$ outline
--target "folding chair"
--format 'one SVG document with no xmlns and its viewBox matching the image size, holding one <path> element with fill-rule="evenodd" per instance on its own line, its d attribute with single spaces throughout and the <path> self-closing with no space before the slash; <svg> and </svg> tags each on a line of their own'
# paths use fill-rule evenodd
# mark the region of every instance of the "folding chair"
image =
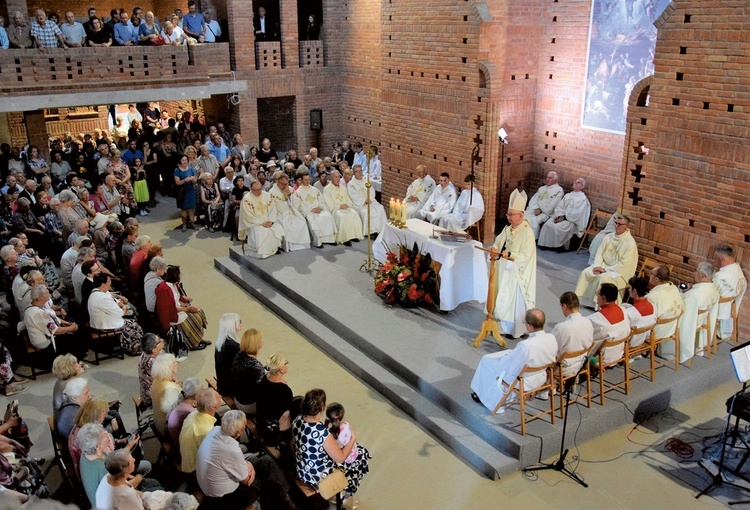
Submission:
<svg viewBox="0 0 750 510">
<path fill-rule="evenodd" d="M 705 353 L 706 357 L 710 360 L 712 353 L 712 342 L 711 327 L 709 317 L 710 308 L 708 307 L 703 309 L 699 309 L 697 313 L 697 322 L 696 327 L 694 356 L 689 359 L 687 363 L 688 368 L 692 368 L 693 358 L 701 353 Z M 701 333 L 705 331 L 706 344 L 702 347 L 700 347 Z"/>
<path fill-rule="evenodd" d="M 594 236 L 604 228 L 600 226 L 599 220 L 603 221 L 605 225 L 611 218 L 612 214 L 598 209 L 594 211 L 587 228 L 583 231 L 583 235 L 577 251 L 577 255 L 580 252 L 589 236 Z"/>
<path fill-rule="evenodd" d="M 589 364 L 583 359 L 585 365 L 580 371 L 576 370 L 573 374 L 564 375 L 565 370 L 566 360 L 574 360 L 588 355 L 589 349 L 584 349 L 579 351 L 562 353 L 558 358 L 555 368 L 554 376 L 560 403 L 561 418 L 565 418 L 565 408 L 564 397 L 565 383 L 571 379 L 585 374 L 586 382 L 586 393 L 568 401 L 571 404 L 576 402 L 580 399 L 585 397 L 587 402 L 587 407 L 591 408 L 591 374 Z"/>
<path fill-rule="evenodd" d="M 656 260 L 645 257 L 643 261 L 637 274 L 638 277 L 645 277 L 648 279 L 650 276 L 651 270 L 661 265 Z M 671 275 L 673 271 L 674 266 L 671 264 L 667 265 Z"/>
<path fill-rule="evenodd" d="M 527 365 L 521 370 L 516 378 L 511 384 L 501 381 L 502 385 L 505 390 L 504 396 L 496 406 L 492 412 L 493 416 L 504 405 L 511 395 L 515 395 L 519 402 L 521 421 L 521 434 L 525 436 L 526 428 L 526 423 L 540 417 L 546 414 L 550 415 L 551 423 L 554 424 L 555 417 L 554 388 L 555 386 L 553 372 L 557 361 L 541 367 L 531 367 Z M 549 399 L 550 409 L 530 416 L 526 418 L 526 399 L 535 397 L 537 393 L 539 393 L 546 390 L 549 392 Z M 546 374 L 546 380 L 544 384 L 531 390 L 525 390 L 524 385 L 524 376 L 532 375 L 544 371 Z"/>
<path fill-rule="evenodd" d="M 738 334 L 738 316 L 736 302 L 738 295 L 733 296 L 719 297 L 719 307 L 722 304 L 731 302 L 731 307 L 730 318 L 733 322 L 733 329 L 730 337 L 723 339 L 718 338 L 718 334 L 720 326 L 720 320 L 717 316 L 714 329 L 714 334 L 712 340 L 714 354 L 718 352 L 718 345 L 723 342 L 731 339 L 734 345 L 737 345 L 739 341 Z"/>
</svg>

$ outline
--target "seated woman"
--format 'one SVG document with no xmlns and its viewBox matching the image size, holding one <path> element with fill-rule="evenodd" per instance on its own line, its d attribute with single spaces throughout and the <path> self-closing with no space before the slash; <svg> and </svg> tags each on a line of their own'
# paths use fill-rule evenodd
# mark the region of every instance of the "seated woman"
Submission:
<svg viewBox="0 0 750 510">
<path fill-rule="evenodd" d="M 234 395 L 236 407 L 247 414 L 254 415 L 257 411 L 256 406 L 259 384 L 266 374 L 266 369 L 257 357 L 263 345 L 261 333 L 255 329 L 249 329 L 243 334 L 240 344 L 240 350 L 235 356 L 231 368 L 231 378 L 234 389 Z"/>
<path fill-rule="evenodd" d="M 288 361 L 279 354 L 273 354 L 267 361 L 268 374 L 259 383 L 257 405 L 257 420 L 260 431 L 268 446 L 275 446 L 282 442 L 289 442 L 291 431 L 290 411 L 292 404 L 293 394 L 285 379 L 288 368 Z"/>
<path fill-rule="evenodd" d="M 162 435 L 166 433 L 167 418 L 171 410 L 178 403 L 182 390 L 180 383 L 176 380 L 176 376 L 178 367 L 175 356 L 168 353 L 161 353 L 154 361 L 152 368 L 153 383 L 151 387 L 151 392 L 154 426 Z"/>
<path fill-rule="evenodd" d="M 363 476 L 367 472 L 357 460 L 361 459 L 366 463 L 369 456 L 363 455 L 350 464 L 345 463 L 356 444 L 356 439 L 353 434 L 350 440 L 343 448 L 338 446 L 337 441 L 321 421 L 322 415 L 326 407 L 326 393 L 321 389 L 313 389 L 306 394 L 302 403 L 301 414 L 293 420 L 293 438 L 296 461 L 296 476 L 303 482 L 316 488 L 322 479 L 331 474 L 336 467 L 343 470 L 349 484 L 347 490 L 351 494 L 355 493 Z"/>
<path fill-rule="evenodd" d="M 237 335 L 242 328 L 243 323 L 239 315 L 235 313 L 226 313 L 220 318 L 214 356 L 215 360 L 215 370 L 218 392 L 222 395 L 234 396 L 234 391 L 231 379 L 231 368 L 235 355 L 240 351 L 240 346 L 237 340 Z"/>
<path fill-rule="evenodd" d="M 139 361 L 138 368 L 139 384 L 142 410 L 152 406 L 151 391 L 151 387 L 153 383 L 152 368 L 155 358 L 162 352 L 164 345 L 163 340 L 153 333 L 146 333 L 143 337 L 141 342 L 142 352 Z"/>
<path fill-rule="evenodd" d="M 71 380 L 82 375 L 87 367 L 82 363 L 72 354 L 65 354 L 56 357 L 52 366 L 52 373 L 57 378 L 53 390 L 53 416 L 57 412 L 64 400 L 64 389 L 66 384 Z"/>
<path fill-rule="evenodd" d="M 105 454 L 112 451 L 109 446 L 111 437 L 99 423 L 89 423 L 82 426 L 77 435 L 76 441 L 81 453 L 79 469 L 79 473 L 84 490 L 93 508 L 96 508 L 96 492 L 100 483 L 108 474 L 104 464 Z"/>
<path fill-rule="evenodd" d="M 200 380 L 195 377 L 189 377 L 183 382 L 179 403 L 173 407 L 168 415 L 167 424 L 167 429 L 170 437 L 175 445 L 179 446 L 179 438 L 185 418 L 196 409 L 196 396 L 203 386 Z"/>
<path fill-rule="evenodd" d="M 111 285 L 111 278 L 105 274 L 96 274 L 93 280 L 94 288 L 88 301 L 89 323 L 92 329 L 107 331 L 120 330 L 120 345 L 127 354 L 134 356 L 140 354 L 140 342 L 143 332 L 140 326 L 135 319 L 123 317 L 128 313 L 127 303 L 121 298 L 117 298 L 110 293 Z"/>
<path fill-rule="evenodd" d="M 165 335 L 171 327 L 178 327 L 183 334 L 187 348 L 191 350 L 201 350 L 211 343 L 202 339 L 207 323 L 207 319 L 203 311 L 192 304 L 192 299 L 186 293 L 180 281 L 181 275 L 179 266 L 169 266 L 165 272 L 164 279 L 156 288 L 156 311 L 162 331 Z"/>
</svg>

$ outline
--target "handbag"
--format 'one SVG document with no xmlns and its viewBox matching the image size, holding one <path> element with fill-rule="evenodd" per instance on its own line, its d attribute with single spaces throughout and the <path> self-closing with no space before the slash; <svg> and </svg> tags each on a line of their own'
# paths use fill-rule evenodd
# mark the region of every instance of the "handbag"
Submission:
<svg viewBox="0 0 750 510">
<path fill-rule="evenodd" d="M 189 355 L 184 335 L 181 329 L 175 326 L 171 326 L 167 333 L 166 345 L 165 345 L 167 352 L 172 353 L 177 358 Z"/>
<path fill-rule="evenodd" d="M 164 37 L 160 36 L 159 36 L 153 39 L 153 45 L 156 46 L 162 46 L 166 44 Z"/>
<path fill-rule="evenodd" d="M 7 405 L 3 423 L 15 417 L 18 417 L 18 424 L 7 431 L 6 435 L 10 438 L 15 440 L 22 445 L 28 450 L 33 446 L 33 442 L 30 440 L 29 429 L 26 423 L 18 413 L 19 402 L 16 398 Z"/>
<path fill-rule="evenodd" d="M 334 471 L 321 480 L 318 485 L 318 492 L 326 501 L 342 491 L 348 486 L 348 482 L 343 472 L 339 469 L 334 469 Z"/>
</svg>

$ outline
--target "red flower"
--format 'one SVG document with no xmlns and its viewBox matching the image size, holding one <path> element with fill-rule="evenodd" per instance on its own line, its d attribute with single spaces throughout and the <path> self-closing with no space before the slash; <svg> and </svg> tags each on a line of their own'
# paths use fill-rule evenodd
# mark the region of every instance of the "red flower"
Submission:
<svg viewBox="0 0 750 510">
<path fill-rule="evenodd" d="M 404 269 L 398 276 L 398 280 L 399 282 L 403 282 L 405 280 L 411 275 L 411 271 L 407 269 Z"/>
<path fill-rule="evenodd" d="M 387 282 L 383 281 L 376 283 L 375 292 L 377 293 L 381 293 L 386 290 L 388 286 Z"/>
<path fill-rule="evenodd" d="M 412 284 L 408 291 L 408 296 L 410 300 L 416 301 L 420 299 L 425 293 L 423 290 L 418 290 L 416 284 Z"/>
<path fill-rule="evenodd" d="M 428 293 L 427 292 L 424 296 L 424 301 L 429 304 L 433 304 L 433 301 L 430 294 Z"/>
</svg>

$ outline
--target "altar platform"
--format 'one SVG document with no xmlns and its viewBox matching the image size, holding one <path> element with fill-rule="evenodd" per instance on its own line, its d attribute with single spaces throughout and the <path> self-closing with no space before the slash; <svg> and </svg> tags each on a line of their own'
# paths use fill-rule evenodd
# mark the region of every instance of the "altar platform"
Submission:
<svg viewBox="0 0 750 510">
<path fill-rule="evenodd" d="M 215 267 L 283 319 L 353 374 L 388 399 L 476 471 L 492 479 L 500 478 L 526 466 L 558 454 L 562 427 L 561 418 L 551 425 L 548 417 L 527 423 L 527 435 L 521 436 L 517 406 L 495 416 L 470 398 L 470 381 L 481 356 L 501 349 L 493 339 L 487 337 L 476 350 L 473 341 L 484 318 L 484 305 L 474 301 L 460 304 L 452 312 L 424 309 L 406 309 L 386 306 L 374 292 L 372 275 L 358 270 L 365 259 L 366 241 L 361 241 L 352 247 L 334 246 L 281 254 L 260 261 L 243 255 L 239 247 L 231 248 L 229 255 L 215 260 Z M 572 447 L 620 426 L 661 411 L 734 378 L 726 344 L 722 344 L 718 355 L 711 359 L 695 358 L 692 369 L 682 365 L 677 373 L 670 367 L 658 369 L 655 384 L 643 378 L 632 381 L 630 395 L 615 391 L 608 393 L 605 407 L 593 402 L 590 410 L 580 403 L 571 406 L 566 447 Z M 559 253 L 538 251 L 537 304 L 547 315 L 547 332 L 563 319 L 557 298 L 562 292 L 573 289 L 580 270 L 587 265 L 588 253 Z M 542 410 L 549 403 L 536 399 L 531 405 Z M 598 395 L 598 386 L 593 385 L 593 395 Z M 508 349 L 518 342 L 509 339 Z M 584 316 L 593 311 L 582 309 Z"/>
</svg>

